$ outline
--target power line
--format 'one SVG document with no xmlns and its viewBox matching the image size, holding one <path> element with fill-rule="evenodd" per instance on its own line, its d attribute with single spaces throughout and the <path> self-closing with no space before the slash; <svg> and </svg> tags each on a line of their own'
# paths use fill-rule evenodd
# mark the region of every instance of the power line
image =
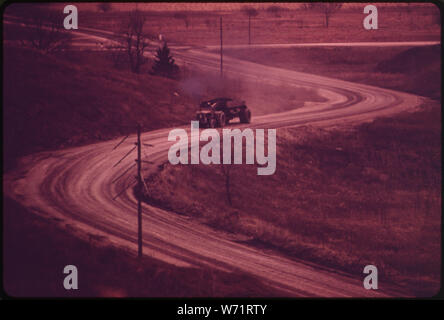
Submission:
<svg viewBox="0 0 444 320">
<path fill-rule="evenodd" d="M 148 188 L 143 178 L 142 173 L 142 162 L 146 163 L 153 164 L 153 162 L 146 160 L 142 160 L 141 153 L 142 155 L 141 128 L 140 124 L 137 124 L 137 141 L 134 147 L 123 156 L 113 167 L 114 168 L 119 164 L 127 157 L 137 148 L 137 156 L 136 163 L 129 167 L 125 171 L 112 181 L 112 184 L 122 177 L 129 171 L 137 165 L 137 197 L 138 205 L 137 203 L 138 211 L 137 209 L 138 231 L 138 258 L 140 259 L 143 254 L 142 227 L 142 189 L 143 187 L 148 194 Z M 114 200 L 131 187 L 134 186 L 134 182 L 128 186 L 116 195 L 113 199 Z M 113 149 L 114 150 L 118 147 L 127 139 L 129 135 L 125 136 Z M 153 145 L 148 143 L 144 143 L 142 144 L 149 147 L 153 147 Z M 144 153 L 147 158 L 145 151 Z"/>
<path fill-rule="evenodd" d="M 135 150 L 137 146 L 134 146 L 129 152 L 114 165 L 113 168 L 115 167 L 123 161 L 131 152 Z"/>
<path fill-rule="evenodd" d="M 114 150 L 122 144 L 129 136 L 129 135 L 125 136 L 112 150 Z"/>
<path fill-rule="evenodd" d="M 120 176 L 116 178 L 110 183 L 114 183 L 115 182 L 127 173 L 128 171 L 136 166 L 136 163 L 135 163 L 131 166 L 120 175 L 118 175 Z"/>
<path fill-rule="evenodd" d="M 134 182 L 131 184 L 130 184 L 124 189 L 115 196 L 114 195 L 113 200 L 117 199 L 121 194 L 131 187 L 134 186 Z"/>
</svg>

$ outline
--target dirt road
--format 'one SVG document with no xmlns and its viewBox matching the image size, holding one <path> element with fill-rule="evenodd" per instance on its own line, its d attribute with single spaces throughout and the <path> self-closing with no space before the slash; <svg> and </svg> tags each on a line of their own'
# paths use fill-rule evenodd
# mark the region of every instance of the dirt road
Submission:
<svg viewBox="0 0 444 320">
<path fill-rule="evenodd" d="M 112 149 L 121 139 L 79 147 L 35 154 L 23 158 L 18 170 L 4 175 L 4 193 L 32 211 L 49 219 L 81 237 L 103 236 L 102 240 L 137 251 L 137 202 L 130 187 L 116 199 L 112 200 L 121 190 L 134 183 L 135 171 L 131 170 L 116 182 L 112 182 L 134 163 L 134 156 L 127 157 L 116 169 L 112 166 L 134 146 L 136 136 L 130 136 L 118 149 Z M 364 274 L 348 275 L 306 262 L 290 259 L 272 251 L 266 251 L 243 244 L 234 236 L 219 232 L 183 216 L 143 204 L 143 232 L 144 254 L 184 267 L 210 267 L 234 272 L 239 271 L 251 274 L 269 286 L 282 290 L 282 296 L 356 297 L 404 295 L 381 282 L 379 291 L 364 290 L 362 283 Z M 285 81 L 288 86 L 303 86 L 317 89 L 329 101 L 278 114 L 270 114 L 254 118 L 250 127 L 278 128 L 316 123 L 325 126 L 361 122 L 415 108 L 422 102 L 422 98 L 409 94 L 256 64 L 228 58 L 224 61 L 226 75 L 230 77 L 241 75 L 248 79 L 269 83 Z M 155 146 L 144 150 L 144 155 L 155 164 L 144 169 L 145 176 L 154 171 L 157 165 L 167 161 L 167 151 L 171 144 L 167 139 L 170 128 L 143 133 L 142 140 Z M 174 52 L 178 59 L 216 72 L 219 68 L 218 56 L 202 50 L 193 49 Z M 270 96 L 270 107 L 274 107 Z"/>
</svg>

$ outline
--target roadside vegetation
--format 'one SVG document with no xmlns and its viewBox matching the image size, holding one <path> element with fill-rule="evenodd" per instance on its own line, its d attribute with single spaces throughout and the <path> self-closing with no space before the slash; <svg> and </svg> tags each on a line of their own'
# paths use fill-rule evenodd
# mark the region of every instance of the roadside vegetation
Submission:
<svg viewBox="0 0 444 320">
<path fill-rule="evenodd" d="M 422 47 L 325 47 L 283 48 L 262 48 L 226 49 L 225 54 L 239 59 L 281 68 L 286 68 L 297 71 L 310 73 L 344 80 L 372 85 L 411 93 L 436 99 L 441 99 L 441 67 L 440 63 L 441 49 L 439 45 Z"/>
<path fill-rule="evenodd" d="M 145 199 L 149 203 L 191 216 L 215 228 L 249 236 L 251 245 L 278 250 L 297 259 L 303 259 L 359 275 L 367 263 L 378 266 L 381 287 L 387 282 L 403 286 L 417 296 L 429 296 L 436 293 L 440 284 L 441 174 L 440 107 L 438 103 L 423 105 L 422 111 L 413 114 L 407 113 L 395 118 L 380 119 L 346 131 L 327 131 L 311 126 L 291 129 L 278 129 L 277 170 L 273 176 L 257 176 L 255 166 L 233 165 L 230 170 L 230 198 L 228 202 L 224 172 L 216 165 L 194 165 L 186 166 L 166 164 L 160 172 L 147 180 L 149 195 Z"/>
<path fill-rule="evenodd" d="M 436 293 L 440 285 L 441 201 L 441 85 L 440 46 L 406 48 L 402 47 L 375 48 L 367 47 L 343 48 L 339 47 L 275 49 L 226 49 L 226 54 L 253 62 L 378 86 L 412 93 L 431 98 L 422 107 L 420 112 L 402 114 L 396 117 L 381 119 L 344 131 L 326 131 L 312 126 L 278 131 L 277 173 L 270 177 L 256 176 L 256 167 L 241 165 L 223 171 L 217 166 L 172 166 L 168 164 L 147 181 L 150 192 L 146 199 L 149 203 L 191 216 L 218 229 L 249 236 L 251 244 L 265 249 L 272 248 L 294 257 L 361 275 L 364 265 L 371 264 L 378 266 L 381 282 L 393 283 L 408 288 L 414 296 L 429 296 Z"/>
<path fill-rule="evenodd" d="M 171 79 L 150 73 L 155 63 L 151 58 L 141 66 L 140 74 L 135 74 L 125 65 L 114 65 L 112 52 L 76 51 L 67 51 L 54 54 L 44 54 L 40 50 L 11 45 L 6 45 L 3 50 L 4 60 L 4 118 L 9 120 L 4 123 L 4 150 L 7 155 L 5 169 L 13 168 L 17 157 L 34 152 L 85 144 L 105 140 L 135 132 L 135 123 L 140 122 L 143 130 L 151 130 L 188 124 L 194 117 L 199 101 L 225 95 L 241 98 L 251 105 L 255 115 L 288 110 L 303 106 L 306 101 L 325 101 L 315 90 L 296 88 L 290 93 L 285 93 L 285 87 L 255 83 L 247 83 L 241 80 L 232 81 L 228 80 L 221 81 L 219 77 L 188 66 L 183 67 L 181 79 Z M 279 108 L 271 108 L 270 99 L 278 101 Z"/>
<path fill-rule="evenodd" d="M 240 273 L 228 273 L 210 269 L 196 268 L 181 268 L 160 261 L 146 254 L 140 262 L 134 252 L 111 246 L 91 235 L 89 241 L 74 236 L 60 228 L 59 223 L 64 223 L 55 219 L 49 220 L 35 215 L 10 199 L 5 199 L 3 206 L 3 287 L 7 295 L 14 297 L 179 297 L 219 297 L 262 296 L 266 294 L 270 296 L 279 296 L 277 292 L 263 285 L 254 278 Z M 79 270 L 79 290 L 65 290 L 63 286 L 63 268 L 69 264 L 74 264 Z"/>
<path fill-rule="evenodd" d="M 328 131 L 313 127 L 278 130 L 277 172 L 272 177 L 256 176 L 256 167 L 241 165 L 222 170 L 219 166 L 172 166 L 167 164 L 146 181 L 151 192 L 145 201 L 193 217 L 216 228 L 248 236 L 251 245 L 278 250 L 297 259 L 304 259 L 360 275 L 365 264 L 377 264 L 382 284 L 386 281 L 410 288 L 414 295 L 433 295 L 439 287 L 441 226 L 441 114 L 439 103 L 432 101 L 424 105 L 421 112 L 376 121 L 345 131 Z M 184 65 L 179 79 L 150 74 L 156 64 L 151 58 L 143 59 L 139 52 L 130 68 L 117 49 L 99 52 L 47 50 L 37 45 L 28 46 L 16 45 L 27 36 L 5 23 L 3 107 L 5 170 L 11 169 L 16 163 L 16 158 L 29 153 L 90 143 L 125 135 L 135 130 L 134 123 L 141 122 L 144 131 L 187 124 L 194 115 L 199 100 L 225 94 L 246 100 L 255 115 L 298 108 L 308 101 L 324 101 L 315 91 L 297 87 L 289 94 L 284 85 L 246 84 L 240 81 L 221 81 L 216 77 Z M 79 261 L 88 285 L 79 295 L 98 296 L 228 296 L 252 296 L 275 295 L 252 278 L 206 270 L 176 268 L 147 257 L 141 264 L 129 253 L 119 249 L 81 240 L 64 233 L 53 224 L 30 213 L 9 199 L 4 199 L 5 288 L 9 294 L 62 296 L 59 277 L 66 261 Z M 343 7 L 328 19 L 328 29 L 325 14 L 277 7 L 247 15 L 242 9 L 224 16 L 224 44 L 354 41 L 382 41 L 439 40 L 440 28 L 435 15 L 430 14 L 430 8 L 417 8 L 412 16 L 405 15 L 406 9 L 382 8 L 381 32 L 356 32 L 356 25 L 362 26 L 362 12 Z M 251 61 L 385 87 L 440 99 L 440 47 L 421 48 L 318 48 L 290 49 L 225 49 L 227 54 Z M 219 11 L 202 15 L 191 12 L 146 12 L 139 35 L 163 35 L 165 41 L 196 45 L 219 45 Z M 95 7 L 82 15 L 82 25 L 118 32 L 126 12 L 118 11 L 113 4 L 112 9 Z M 271 107 L 267 100 L 272 96 L 276 104 Z M 142 54 L 147 49 L 142 39 Z M 227 198 L 227 176 L 230 194 Z"/>
<path fill-rule="evenodd" d="M 157 11 L 149 9 L 149 4 L 145 7 L 147 19 L 146 28 L 154 34 L 162 34 L 169 43 L 177 43 L 197 46 L 202 45 L 219 45 L 219 27 L 220 17 L 223 16 L 224 37 L 224 44 L 249 44 L 249 38 L 252 44 L 334 42 L 383 41 L 420 41 L 433 40 L 440 41 L 440 16 L 438 7 L 432 4 L 390 5 L 378 4 L 379 23 L 379 28 L 376 32 L 365 30 L 363 26 L 363 5 L 359 4 L 351 5 L 343 4 L 341 8 L 332 13 L 324 8 L 305 8 L 300 4 L 270 4 L 259 7 L 251 4 L 246 7 L 244 3 L 233 4 L 231 9 L 216 11 L 207 10 L 203 13 L 196 11 Z M 116 9 L 100 15 L 99 20 L 96 10 L 83 12 L 82 22 L 85 26 L 113 31 L 117 31 L 117 23 L 127 12 L 118 10 L 115 5 Z M 326 13 L 328 17 L 328 28 L 326 24 Z M 144 11 L 142 4 L 139 8 Z"/>
<path fill-rule="evenodd" d="M 46 55 L 37 50 L 11 46 L 4 46 L 4 59 L 4 119 L 9 119 L 4 124 L 4 151 L 9 155 L 7 159 L 14 162 L 15 157 L 34 152 L 100 141 L 134 132 L 136 122 L 140 122 L 145 130 L 150 130 L 187 123 L 194 116 L 195 106 L 190 97 L 182 93 L 179 82 L 165 78 L 149 75 L 147 71 L 142 74 L 135 75 L 127 69 L 119 70 L 113 68 L 111 60 L 106 57 L 106 53 L 69 51 L 53 55 Z"/>
</svg>

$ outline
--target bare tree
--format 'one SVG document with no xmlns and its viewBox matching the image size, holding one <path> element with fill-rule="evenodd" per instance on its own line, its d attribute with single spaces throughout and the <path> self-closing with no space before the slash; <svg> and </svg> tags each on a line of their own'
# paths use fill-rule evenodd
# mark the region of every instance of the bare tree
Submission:
<svg viewBox="0 0 444 320">
<path fill-rule="evenodd" d="M 246 6 L 242 8 L 242 12 L 247 16 L 248 16 L 248 44 L 251 44 L 251 18 L 254 17 L 258 16 L 259 12 L 254 8 L 252 7 Z"/>
<path fill-rule="evenodd" d="M 72 37 L 70 33 L 64 29 L 63 24 L 62 16 L 49 8 L 28 6 L 27 8 L 26 15 L 23 20 L 23 22 L 27 28 L 26 40 L 22 42 L 44 52 L 51 53 L 67 49 L 70 45 Z"/>
<path fill-rule="evenodd" d="M 128 60 L 126 46 L 120 43 L 111 43 L 113 44 L 109 44 L 105 45 L 105 47 L 108 51 L 111 59 L 113 63 L 114 67 L 119 68 L 123 66 L 124 64 L 128 62 Z"/>
<path fill-rule="evenodd" d="M 105 13 L 111 11 L 112 4 L 108 2 L 102 2 L 97 5 L 98 10 L 101 11 Z"/>
<path fill-rule="evenodd" d="M 332 15 L 334 14 L 342 8 L 342 3 L 330 2 L 316 2 L 312 3 L 307 3 L 302 6 L 306 9 L 315 11 L 320 12 L 325 15 L 325 25 L 328 29 L 329 25 L 329 21 Z"/>
<path fill-rule="evenodd" d="M 136 9 L 130 12 L 127 21 L 123 24 L 123 28 L 122 32 L 123 36 L 123 44 L 124 42 L 126 53 L 127 51 L 130 67 L 132 72 L 136 73 L 140 73 L 141 66 L 146 63 L 146 59 L 144 56 L 145 49 L 147 48 L 148 44 L 149 35 L 144 32 L 144 26 L 146 19 L 142 12 Z"/>
</svg>

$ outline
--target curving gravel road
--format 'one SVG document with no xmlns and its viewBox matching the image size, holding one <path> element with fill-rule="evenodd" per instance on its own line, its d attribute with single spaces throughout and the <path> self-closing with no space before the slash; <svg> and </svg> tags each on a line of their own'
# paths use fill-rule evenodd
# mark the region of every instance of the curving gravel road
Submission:
<svg viewBox="0 0 444 320">
<path fill-rule="evenodd" d="M 134 146 L 136 137 L 132 135 L 119 148 L 112 150 L 120 139 L 73 148 L 35 154 L 23 158 L 19 169 L 4 176 L 4 192 L 34 212 L 59 223 L 61 227 L 74 232 L 77 236 L 102 241 L 137 250 L 137 202 L 130 187 L 114 201 L 113 199 L 121 190 L 134 183 L 135 170 L 130 170 L 124 177 L 112 183 L 122 172 L 134 164 L 134 156 L 127 157 L 116 169 L 111 167 Z M 302 261 L 291 259 L 280 254 L 251 247 L 240 242 L 232 235 L 216 231 L 189 218 L 143 204 L 143 234 L 144 254 L 184 267 L 211 267 L 231 272 L 243 272 L 254 276 L 271 287 L 281 290 L 283 296 L 361 297 L 366 296 L 402 296 L 406 294 L 402 290 L 394 289 L 381 282 L 379 291 L 364 290 L 362 283 L 363 274 L 346 274 Z M 421 104 L 422 98 L 414 95 L 318 76 L 270 67 L 234 59 L 226 58 L 224 62 L 226 76 L 240 76 L 269 83 L 285 81 L 287 86 L 316 88 L 329 101 L 282 113 L 254 117 L 250 127 L 275 128 L 312 124 L 327 126 L 357 123 L 415 108 Z M 146 148 L 144 154 L 156 164 L 144 169 L 144 176 L 148 175 L 159 164 L 167 161 L 167 152 L 171 143 L 166 140 L 170 129 L 142 133 L 142 141 L 153 144 L 153 148 Z M 174 52 L 178 59 L 216 72 L 219 67 L 219 57 L 206 51 L 192 49 Z"/>
</svg>

